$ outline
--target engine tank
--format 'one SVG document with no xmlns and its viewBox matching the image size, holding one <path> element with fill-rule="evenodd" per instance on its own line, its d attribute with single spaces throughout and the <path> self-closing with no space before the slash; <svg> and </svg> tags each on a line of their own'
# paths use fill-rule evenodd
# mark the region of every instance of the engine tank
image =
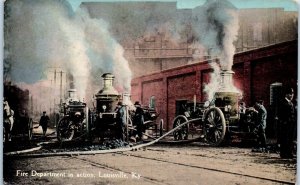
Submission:
<svg viewBox="0 0 300 185">
<path fill-rule="evenodd" d="M 239 105 L 239 101 L 240 93 L 234 92 L 216 92 L 215 95 L 215 106 L 217 107 L 224 108 L 224 111 L 229 113 L 230 117 L 233 118 L 238 118 Z"/>
<path fill-rule="evenodd" d="M 220 73 L 221 77 L 221 82 L 220 87 L 217 92 L 216 91 L 214 95 L 215 105 L 216 107 L 220 107 L 224 112 L 229 114 L 230 118 L 238 118 L 239 108 L 239 100 L 241 97 L 241 93 L 233 86 L 232 77 L 234 73 L 233 71 L 224 70 Z"/>
</svg>

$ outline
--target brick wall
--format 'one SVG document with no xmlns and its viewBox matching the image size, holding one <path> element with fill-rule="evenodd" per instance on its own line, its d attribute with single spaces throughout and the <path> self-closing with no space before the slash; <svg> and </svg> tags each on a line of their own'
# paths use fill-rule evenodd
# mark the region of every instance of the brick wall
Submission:
<svg viewBox="0 0 300 185">
<path fill-rule="evenodd" d="M 235 73 L 233 77 L 234 84 L 243 91 L 243 98 L 247 106 L 252 106 L 256 99 L 263 99 L 265 103 L 267 110 L 270 110 L 269 102 L 270 98 L 270 84 L 277 82 L 281 82 L 284 86 L 288 85 L 293 86 L 296 90 L 297 80 L 297 41 L 290 41 L 254 50 L 236 54 L 234 60 L 233 70 Z M 155 96 L 157 110 L 160 114 L 160 119 L 164 120 L 166 129 L 172 129 L 172 121 L 175 116 L 175 101 L 182 99 L 193 100 L 195 95 L 198 101 L 206 101 L 206 95 L 203 91 L 203 84 L 209 82 L 210 78 L 210 74 L 212 70 L 209 64 L 211 62 L 217 62 L 215 61 L 205 61 L 205 62 L 188 65 L 167 70 L 139 77 L 132 80 L 132 101 L 140 100 L 143 105 L 148 105 L 151 96 Z M 269 122 L 271 122 L 271 118 L 269 118 Z"/>
</svg>

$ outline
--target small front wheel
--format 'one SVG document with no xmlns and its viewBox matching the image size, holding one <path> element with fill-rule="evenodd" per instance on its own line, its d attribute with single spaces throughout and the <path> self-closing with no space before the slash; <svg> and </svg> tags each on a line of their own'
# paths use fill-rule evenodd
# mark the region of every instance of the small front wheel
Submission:
<svg viewBox="0 0 300 185">
<path fill-rule="evenodd" d="M 173 132 L 174 138 L 174 139 L 178 141 L 179 140 L 186 140 L 188 139 L 188 135 L 189 125 L 187 124 L 178 129 Z M 188 120 L 185 116 L 181 115 L 180 115 L 176 117 L 173 122 L 173 128 L 175 128 L 184 123 L 188 121 Z"/>
<path fill-rule="evenodd" d="M 69 141 L 73 139 L 75 132 L 74 128 L 71 121 L 67 118 L 63 118 L 63 119 L 59 121 L 57 128 L 57 137 L 58 141 Z"/>
</svg>

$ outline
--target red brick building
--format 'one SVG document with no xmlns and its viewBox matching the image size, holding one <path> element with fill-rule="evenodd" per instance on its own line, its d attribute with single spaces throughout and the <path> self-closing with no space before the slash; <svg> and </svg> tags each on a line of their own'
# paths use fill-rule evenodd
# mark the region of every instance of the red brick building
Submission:
<svg viewBox="0 0 300 185">
<path fill-rule="evenodd" d="M 247 106 L 251 106 L 256 99 L 263 99 L 267 110 L 270 110 L 270 86 L 272 83 L 279 82 L 285 86 L 289 85 L 296 89 L 297 85 L 297 41 L 290 41 L 235 54 L 234 59 L 234 64 L 232 69 L 235 73 L 233 77 L 234 83 L 243 93 L 243 98 Z M 148 105 L 151 99 L 155 99 L 155 107 L 160 114 L 160 118 L 164 120 L 166 129 L 172 128 L 172 121 L 175 117 L 176 101 L 182 99 L 192 100 L 196 97 L 197 101 L 206 101 L 206 94 L 203 92 L 204 84 L 209 82 L 212 69 L 209 63 L 218 61 L 216 60 L 203 61 L 204 62 L 187 65 L 139 77 L 132 80 L 132 101 L 140 101 L 143 105 Z"/>
<path fill-rule="evenodd" d="M 214 57 L 212 51 L 203 46 L 200 46 L 201 42 L 198 43 L 199 36 L 194 32 L 196 15 L 202 11 L 203 6 L 199 6 L 192 9 L 178 9 L 176 2 L 127 2 L 83 2 L 80 6 L 86 8 L 92 18 L 102 19 L 109 23 L 110 31 L 112 35 L 124 48 L 124 56 L 128 61 L 134 77 L 138 77 L 147 74 L 169 69 L 194 62 L 194 60 L 201 61 Z M 262 47 L 273 44 L 297 39 L 298 33 L 298 11 L 288 11 L 281 7 L 277 8 L 260 8 L 238 9 L 239 29 L 237 35 L 237 40 L 233 43 L 237 52 L 242 52 Z"/>
</svg>

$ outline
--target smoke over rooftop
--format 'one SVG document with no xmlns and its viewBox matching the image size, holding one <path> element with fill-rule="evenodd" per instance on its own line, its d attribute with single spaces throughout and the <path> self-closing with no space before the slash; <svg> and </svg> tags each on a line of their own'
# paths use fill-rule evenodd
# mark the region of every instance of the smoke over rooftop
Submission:
<svg viewBox="0 0 300 185">
<path fill-rule="evenodd" d="M 114 73 L 116 77 L 115 84 L 118 90 L 126 91 L 130 92 L 131 71 L 126 60 L 123 56 L 123 49 L 111 35 L 108 29 L 109 25 L 104 20 L 91 18 L 84 8 L 78 8 L 75 13 L 69 4 L 64 0 L 53 0 L 49 1 L 39 0 L 13 0 L 5 2 L 5 20 L 4 25 L 5 34 L 4 77 L 11 80 L 16 83 L 22 84 L 29 89 L 36 90 L 39 83 L 51 88 L 49 79 L 47 79 L 47 71 L 52 67 L 58 67 L 71 74 L 74 82 L 74 88 L 77 88 L 79 98 L 87 98 L 99 90 L 101 75 L 107 72 Z"/>
<path fill-rule="evenodd" d="M 233 57 L 235 52 L 235 48 L 233 43 L 236 39 L 238 32 L 238 17 L 236 8 L 227 0 L 207 0 L 205 4 L 201 7 L 197 9 L 193 12 L 194 27 L 194 31 L 197 35 L 200 43 L 204 45 L 206 48 L 212 52 L 212 55 L 219 56 L 220 60 L 220 66 L 213 64 L 212 67 L 215 70 L 211 76 L 211 82 L 205 86 L 204 90 L 208 95 L 210 100 L 212 99 L 214 94 L 218 89 L 221 81 L 220 74 L 221 71 L 231 71 L 233 63 Z M 221 84 L 224 85 L 228 85 L 233 91 L 237 91 L 233 84 Z"/>
</svg>

